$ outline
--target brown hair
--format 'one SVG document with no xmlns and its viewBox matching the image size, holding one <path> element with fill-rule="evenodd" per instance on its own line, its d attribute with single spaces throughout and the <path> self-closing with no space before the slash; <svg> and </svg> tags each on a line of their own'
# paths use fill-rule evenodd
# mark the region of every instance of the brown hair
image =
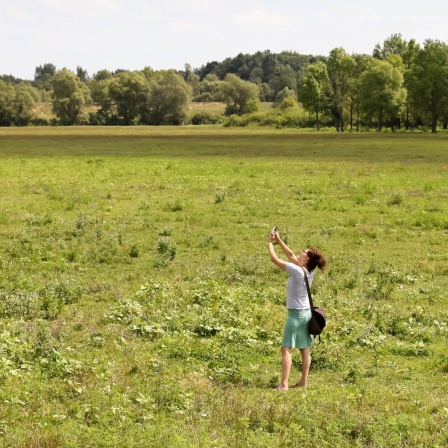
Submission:
<svg viewBox="0 0 448 448">
<path fill-rule="evenodd" d="M 322 271 L 324 271 L 326 266 L 326 261 L 324 257 L 317 248 L 313 247 L 309 247 L 306 251 L 308 257 L 307 268 L 309 271 L 313 271 L 316 267 L 316 266 Z"/>
</svg>

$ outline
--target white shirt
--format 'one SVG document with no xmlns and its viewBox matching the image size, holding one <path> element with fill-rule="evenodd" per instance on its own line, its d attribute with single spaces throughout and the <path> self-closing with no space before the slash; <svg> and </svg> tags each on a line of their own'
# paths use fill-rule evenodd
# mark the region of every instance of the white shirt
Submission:
<svg viewBox="0 0 448 448">
<path fill-rule="evenodd" d="M 304 273 L 301 267 L 290 262 L 286 262 L 286 272 L 290 275 L 286 286 L 287 294 L 287 298 L 286 303 L 287 309 L 297 309 L 302 310 L 310 308 L 310 305 L 307 290 L 304 277 Z M 305 269 L 310 287 L 312 283 L 314 272 L 309 272 Z"/>
</svg>

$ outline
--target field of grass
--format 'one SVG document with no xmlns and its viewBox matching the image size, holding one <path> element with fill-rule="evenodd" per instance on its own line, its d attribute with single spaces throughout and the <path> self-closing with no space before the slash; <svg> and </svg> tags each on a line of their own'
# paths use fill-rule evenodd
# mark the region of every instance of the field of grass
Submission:
<svg viewBox="0 0 448 448">
<path fill-rule="evenodd" d="M 230 129 L 188 126 L 172 128 L 0 128 L 0 447 L 445 447 L 448 443 L 448 371 L 447 328 L 448 139 L 446 135 L 410 134 L 322 134 L 310 131 Z M 319 342 L 314 342 L 308 389 L 277 393 L 270 389 L 278 383 L 281 368 L 279 347 L 284 323 L 286 274 L 269 262 L 266 236 L 275 224 L 288 245 L 297 251 L 316 244 L 328 258 L 328 272 L 316 274 L 313 286 L 314 301 L 328 311 L 328 326 Z M 300 357 L 295 355 L 291 383 L 300 377 Z"/>
<path fill-rule="evenodd" d="M 226 107 L 224 103 L 214 102 L 191 102 L 188 108 L 188 112 L 191 114 L 198 112 L 207 112 L 211 114 L 218 115 L 223 115 Z M 39 103 L 35 105 L 34 111 L 37 117 L 42 118 L 50 119 L 55 118 L 52 109 L 52 104 L 47 102 L 48 103 Z M 264 111 L 269 111 L 272 107 L 272 102 L 264 102 L 260 104 L 260 109 Z M 91 105 L 86 108 L 86 112 L 96 112 L 99 106 Z"/>
</svg>

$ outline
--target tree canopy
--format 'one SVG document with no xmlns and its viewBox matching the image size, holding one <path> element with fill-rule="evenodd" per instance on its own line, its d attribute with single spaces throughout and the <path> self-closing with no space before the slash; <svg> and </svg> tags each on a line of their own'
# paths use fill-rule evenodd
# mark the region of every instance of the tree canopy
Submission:
<svg viewBox="0 0 448 448">
<path fill-rule="evenodd" d="M 220 62 L 213 60 L 196 69 L 187 63 L 183 70 L 153 70 L 149 65 L 138 71 L 102 69 L 91 75 L 79 64 L 73 72 L 65 68 L 58 70 L 54 64 L 47 62 L 35 68 L 34 80 L 22 80 L 11 75 L 0 75 L 0 126 L 46 124 L 34 114 L 36 103 L 51 101 L 58 123 L 68 125 L 76 124 L 153 125 L 185 123 L 189 101 L 226 103 L 226 114 L 240 116 L 256 112 L 260 101 L 270 102 L 281 112 L 301 105 L 309 114 L 309 123 L 319 129 L 323 126 L 333 126 L 339 131 L 376 127 L 380 130 L 385 126 L 395 129 L 403 127 L 427 126 L 435 133 L 439 125 L 448 126 L 448 45 L 442 41 L 427 39 L 422 46 L 413 39 L 405 40 L 399 32 L 376 44 L 371 54 L 350 54 L 340 47 L 332 49 L 328 56 L 305 55 L 290 51 L 275 53 L 268 50 L 249 54 L 239 53 Z M 87 114 L 89 104 L 94 104 Z"/>
<path fill-rule="evenodd" d="M 56 73 L 52 82 L 53 90 L 52 98 L 53 104 L 53 110 L 55 114 L 60 120 L 62 125 L 73 125 L 78 124 L 83 111 L 84 106 L 90 101 L 90 92 L 87 86 L 74 74 L 65 68 Z"/>
</svg>

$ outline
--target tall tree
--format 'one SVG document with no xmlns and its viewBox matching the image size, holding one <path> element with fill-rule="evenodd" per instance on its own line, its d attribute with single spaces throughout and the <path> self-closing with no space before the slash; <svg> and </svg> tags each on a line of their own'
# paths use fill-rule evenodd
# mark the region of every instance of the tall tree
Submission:
<svg viewBox="0 0 448 448">
<path fill-rule="evenodd" d="M 34 110 L 36 94 L 35 89 L 23 83 L 15 87 L 15 96 L 12 109 L 13 113 L 13 120 L 15 125 L 20 126 L 24 126 L 29 125 L 32 119 L 35 115 Z"/>
<path fill-rule="evenodd" d="M 270 78 L 269 85 L 274 95 L 275 95 L 286 87 L 290 90 L 294 92 L 297 98 L 298 77 L 298 73 L 295 71 L 288 65 L 279 64 L 276 71 L 272 74 Z"/>
<path fill-rule="evenodd" d="M 400 57 L 403 62 L 404 72 L 409 71 L 415 57 L 415 56 L 420 49 L 420 45 L 413 38 L 408 41 L 403 38 L 401 34 L 392 34 L 391 36 L 385 39 L 382 46 L 378 42 L 373 52 L 373 57 L 384 60 L 388 60 L 395 55 Z M 410 99 L 408 95 L 405 107 L 405 126 L 407 130 L 409 127 L 409 120 L 411 108 Z"/>
<path fill-rule="evenodd" d="M 168 124 L 176 125 L 182 123 L 186 115 L 188 103 L 191 99 L 191 88 L 180 75 L 176 74 L 173 70 L 167 71 L 159 71 L 151 81 L 149 87 L 149 91 L 146 102 L 141 110 L 142 123 L 155 125 Z"/>
<path fill-rule="evenodd" d="M 332 88 L 330 104 L 330 109 L 334 117 L 337 131 L 344 131 L 345 126 L 344 117 L 344 108 L 347 103 L 355 62 L 353 58 L 345 52 L 344 48 L 336 48 L 331 51 L 327 63 L 327 68 L 330 81 Z"/>
<path fill-rule="evenodd" d="M 112 79 L 108 85 L 109 97 L 116 110 L 117 115 L 124 125 L 130 125 L 139 120 L 141 110 L 147 99 L 149 88 L 148 82 L 142 74 L 138 72 L 121 72 Z"/>
<path fill-rule="evenodd" d="M 221 99 L 220 86 L 222 82 L 217 76 L 212 74 L 208 74 L 200 83 L 195 96 L 194 95 L 193 101 L 198 102 L 207 102 L 220 101 Z"/>
<path fill-rule="evenodd" d="M 305 73 L 301 78 L 299 98 L 302 103 L 305 110 L 315 115 L 316 125 L 317 130 L 320 130 L 320 117 L 328 107 L 328 99 L 330 94 L 331 88 L 326 65 L 322 62 L 318 62 L 309 65 Z"/>
<path fill-rule="evenodd" d="M 0 126 L 10 126 L 12 121 L 13 112 L 12 110 L 15 93 L 14 89 L 12 85 L 0 80 Z"/>
<path fill-rule="evenodd" d="M 83 69 L 82 67 L 78 65 L 76 69 L 76 74 L 81 81 L 85 83 L 87 82 L 89 78 L 87 70 Z"/>
<path fill-rule="evenodd" d="M 350 80 L 349 97 L 348 105 L 350 121 L 350 129 L 352 130 L 354 126 L 354 119 L 356 122 L 356 130 L 359 131 L 360 118 L 361 112 L 361 97 L 360 88 L 362 75 L 367 69 L 373 57 L 365 54 L 353 54 L 353 58 L 355 62 L 355 66 L 353 71 L 353 75 Z"/>
<path fill-rule="evenodd" d="M 408 42 L 404 39 L 400 33 L 392 34 L 389 38 L 385 39 L 382 46 L 378 42 L 376 45 L 373 52 L 373 58 L 385 60 L 392 54 L 400 56 L 403 58 L 407 50 Z"/>
<path fill-rule="evenodd" d="M 254 101 L 259 100 L 259 89 L 255 84 L 242 80 L 236 75 L 232 74 L 228 74 L 221 85 L 221 92 L 223 97 L 223 101 L 227 104 L 226 111 L 227 115 L 235 114 L 240 115 L 249 112 L 249 107 L 252 107 Z"/>
<path fill-rule="evenodd" d="M 423 117 L 427 117 L 431 124 L 432 133 L 437 133 L 437 126 L 439 117 L 446 116 L 448 111 L 448 45 L 438 40 L 427 39 L 424 43 L 424 48 L 417 52 L 410 70 L 406 74 L 406 85 L 412 103 L 415 107 L 421 113 Z"/>
<path fill-rule="evenodd" d="M 35 80 L 40 78 L 46 74 L 50 75 L 52 78 L 56 73 L 56 66 L 53 64 L 49 63 L 45 63 L 45 64 L 39 66 L 35 68 L 35 74 L 34 78 Z"/>
<path fill-rule="evenodd" d="M 371 117 L 376 116 L 378 123 L 378 131 L 382 130 L 386 116 L 391 119 L 392 126 L 401 106 L 403 105 L 406 99 L 406 91 L 403 87 L 403 76 L 401 71 L 388 62 L 376 59 L 373 59 L 366 70 L 361 77 L 360 89 L 362 110 Z"/>
<path fill-rule="evenodd" d="M 109 87 L 112 81 L 112 77 L 108 78 L 104 78 L 97 81 L 94 80 L 91 89 L 91 94 L 92 100 L 101 107 L 98 111 L 98 114 L 107 119 L 109 119 L 112 117 L 114 110 L 114 103 L 109 91 Z"/>
<path fill-rule="evenodd" d="M 52 87 L 51 82 L 56 73 L 56 66 L 50 63 L 46 63 L 42 65 L 35 68 L 34 83 L 35 87 L 49 91 Z"/>
<path fill-rule="evenodd" d="M 56 73 L 52 82 L 53 92 L 52 96 L 53 110 L 55 114 L 63 125 L 71 125 L 78 124 L 84 110 L 84 106 L 90 102 L 90 92 L 88 88 L 76 75 L 65 68 Z"/>
<path fill-rule="evenodd" d="M 186 83 L 191 86 L 192 92 L 193 97 L 197 95 L 199 91 L 200 85 L 200 76 L 195 73 L 194 72 L 190 64 L 185 64 L 185 70 L 183 73 L 183 77 Z"/>
<path fill-rule="evenodd" d="M 102 69 L 94 74 L 93 79 L 93 80 L 98 81 L 104 80 L 106 79 L 110 79 L 114 76 L 112 74 L 109 70 L 105 69 Z"/>
</svg>

